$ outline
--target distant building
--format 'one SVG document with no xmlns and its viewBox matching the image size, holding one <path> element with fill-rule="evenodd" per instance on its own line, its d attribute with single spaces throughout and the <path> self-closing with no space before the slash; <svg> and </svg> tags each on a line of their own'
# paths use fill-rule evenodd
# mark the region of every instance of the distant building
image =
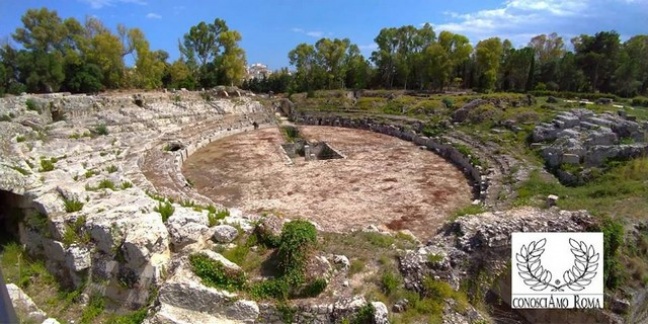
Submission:
<svg viewBox="0 0 648 324">
<path fill-rule="evenodd" d="M 247 67 L 246 79 L 251 79 L 256 78 L 261 79 L 269 77 L 272 73 L 268 68 L 267 65 L 266 65 L 259 63 L 255 63 Z"/>
</svg>

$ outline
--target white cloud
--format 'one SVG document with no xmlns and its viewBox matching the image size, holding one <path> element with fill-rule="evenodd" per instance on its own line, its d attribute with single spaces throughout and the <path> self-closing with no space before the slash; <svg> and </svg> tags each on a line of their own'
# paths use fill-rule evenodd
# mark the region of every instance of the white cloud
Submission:
<svg viewBox="0 0 648 324">
<path fill-rule="evenodd" d="M 108 6 L 114 6 L 120 4 L 128 4 L 147 5 L 147 2 L 143 0 L 78 0 L 80 1 L 88 4 L 94 9 L 99 9 Z"/>
<path fill-rule="evenodd" d="M 556 31 L 560 32 L 560 28 L 567 29 L 576 27 L 580 23 L 600 14 L 594 9 L 596 4 L 605 0 L 506 0 L 497 8 L 481 10 L 467 13 L 443 12 L 448 19 L 445 23 L 432 24 L 437 31 L 446 30 L 466 35 L 473 41 L 495 36 L 511 39 L 515 44 L 525 44 L 534 35 Z"/>
<path fill-rule="evenodd" d="M 146 16 L 146 18 L 151 19 L 161 19 L 162 17 L 161 15 L 154 13 L 148 13 Z"/>
<path fill-rule="evenodd" d="M 307 31 L 301 28 L 292 28 L 291 31 L 297 33 L 303 34 L 308 36 L 316 38 L 320 38 L 324 36 L 325 33 L 321 31 Z"/>
</svg>

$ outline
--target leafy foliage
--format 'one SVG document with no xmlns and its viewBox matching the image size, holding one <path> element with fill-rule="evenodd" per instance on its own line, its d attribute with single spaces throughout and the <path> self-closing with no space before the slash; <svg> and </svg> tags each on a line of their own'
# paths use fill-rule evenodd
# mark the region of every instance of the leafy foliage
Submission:
<svg viewBox="0 0 648 324">
<path fill-rule="evenodd" d="M 227 268 L 221 263 L 210 258 L 205 254 L 196 254 L 190 255 L 189 259 L 194 273 L 201 278 L 206 285 L 234 291 L 243 289 L 246 284 L 246 279 L 244 273 L 239 271 L 233 271 Z"/>
</svg>

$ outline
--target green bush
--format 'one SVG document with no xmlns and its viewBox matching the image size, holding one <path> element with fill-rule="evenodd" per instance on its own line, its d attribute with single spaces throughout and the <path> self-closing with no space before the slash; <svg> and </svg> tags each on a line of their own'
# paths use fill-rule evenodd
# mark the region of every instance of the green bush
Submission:
<svg viewBox="0 0 648 324">
<path fill-rule="evenodd" d="M 397 290 L 401 283 L 401 279 L 399 275 L 391 271 L 384 271 L 380 278 L 380 285 L 381 289 L 385 295 L 389 296 Z"/>
<path fill-rule="evenodd" d="M 20 143 L 25 141 L 26 139 L 26 137 L 24 136 L 20 136 L 20 135 L 16 137 L 16 142 Z"/>
<path fill-rule="evenodd" d="M 319 278 L 309 283 L 305 286 L 300 294 L 301 297 L 306 297 L 306 298 L 319 296 L 326 288 L 328 283 L 325 279 Z"/>
<path fill-rule="evenodd" d="M 64 198 L 64 203 L 66 212 L 70 213 L 80 211 L 83 207 L 84 205 L 85 204 L 75 199 L 73 199 L 69 200 Z"/>
<path fill-rule="evenodd" d="M 229 210 L 228 209 L 218 210 L 213 206 L 211 205 L 207 207 L 208 213 L 208 218 L 209 226 L 212 227 L 218 225 L 219 221 L 229 216 L 230 214 Z"/>
<path fill-rule="evenodd" d="M 26 104 L 27 110 L 32 111 L 36 111 L 36 112 L 40 113 L 41 109 L 40 109 L 38 104 L 31 98 L 26 100 Z"/>
<path fill-rule="evenodd" d="M 228 269 L 220 262 L 212 259 L 204 254 L 199 253 L 197 254 L 190 255 L 189 259 L 194 273 L 201 278 L 206 285 L 231 291 L 235 291 L 244 289 L 246 284 L 246 279 L 244 273 L 241 271 L 233 271 Z"/>
<path fill-rule="evenodd" d="M 172 216 L 175 211 L 175 207 L 169 202 L 159 202 L 158 206 L 154 208 L 155 211 L 160 213 L 160 214 L 164 223 L 165 222 L 169 219 L 168 218 Z"/>
<path fill-rule="evenodd" d="M 94 294 L 89 297 L 90 299 L 88 304 L 85 308 L 84 306 L 79 323 L 86 324 L 93 323 L 95 318 L 99 316 L 103 312 L 105 308 L 105 304 L 104 299 L 101 295 Z"/>
<path fill-rule="evenodd" d="M 118 171 L 118 169 L 115 165 L 111 165 L 105 169 L 109 173 L 113 173 Z"/>
<path fill-rule="evenodd" d="M 130 182 L 126 181 L 121 183 L 121 189 L 122 189 L 126 190 L 124 189 L 132 188 L 133 186 L 134 185 Z"/>
<path fill-rule="evenodd" d="M 110 189 L 114 191 L 116 190 L 116 188 L 114 182 L 108 179 L 104 179 L 99 182 L 97 189 Z"/>
<path fill-rule="evenodd" d="M 368 303 L 366 305 L 362 306 L 354 316 L 349 320 L 348 321 L 349 324 L 358 324 L 373 323 L 374 321 L 375 313 L 375 309 L 373 305 L 374 304 Z"/>
<path fill-rule="evenodd" d="M 97 135 L 104 136 L 109 134 L 107 127 L 105 124 L 97 124 L 94 129 L 94 133 Z"/>
<path fill-rule="evenodd" d="M 303 270 L 306 264 L 308 255 L 311 251 L 317 241 L 317 230 L 313 224 L 305 220 L 295 220 L 284 224 L 281 235 L 281 240 L 277 252 L 280 270 L 283 275 L 296 276 L 293 279 L 301 278 Z"/>
<path fill-rule="evenodd" d="M 454 106 L 454 102 L 449 98 L 443 98 L 442 101 L 447 108 L 453 108 Z"/>
<path fill-rule="evenodd" d="M 289 296 L 290 286 L 287 281 L 286 281 L 281 278 L 276 278 L 254 283 L 250 288 L 249 292 L 253 298 L 258 299 L 266 299 L 273 298 L 281 301 L 286 300 Z"/>
<path fill-rule="evenodd" d="M 40 161 L 41 167 L 40 172 L 48 172 L 54 170 L 54 162 L 51 160 L 45 159 L 41 159 Z"/>
</svg>

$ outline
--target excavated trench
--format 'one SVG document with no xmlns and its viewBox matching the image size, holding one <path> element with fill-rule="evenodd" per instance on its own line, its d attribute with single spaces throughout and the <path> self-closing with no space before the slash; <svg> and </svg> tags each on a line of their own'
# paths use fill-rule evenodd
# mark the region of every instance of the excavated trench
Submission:
<svg viewBox="0 0 648 324">
<path fill-rule="evenodd" d="M 227 207 L 237 207 L 252 213 L 273 212 L 291 218 L 304 218 L 312 220 L 325 230 L 340 232 L 363 228 L 371 224 L 390 230 L 409 230 L 420 237 L 432 236 L 454 209 L 470 203 L 472 199 L 471 186 L 462 172 L 441 157 L 412 143 L 393 137 L 364 130 L 321 126 L 301 126 L 300 131 L 310 144 L 309 148 L 316 159 L 290 158 L 286 151 L 284 136 L 279 128 L 267 128 L 228 137 L 211 143 L 189 156 L 183 164 L 182 174 L 192 182 L 199 193 Z M 325 159 L 338 155 L 345 158 Z"/>
</svg>

